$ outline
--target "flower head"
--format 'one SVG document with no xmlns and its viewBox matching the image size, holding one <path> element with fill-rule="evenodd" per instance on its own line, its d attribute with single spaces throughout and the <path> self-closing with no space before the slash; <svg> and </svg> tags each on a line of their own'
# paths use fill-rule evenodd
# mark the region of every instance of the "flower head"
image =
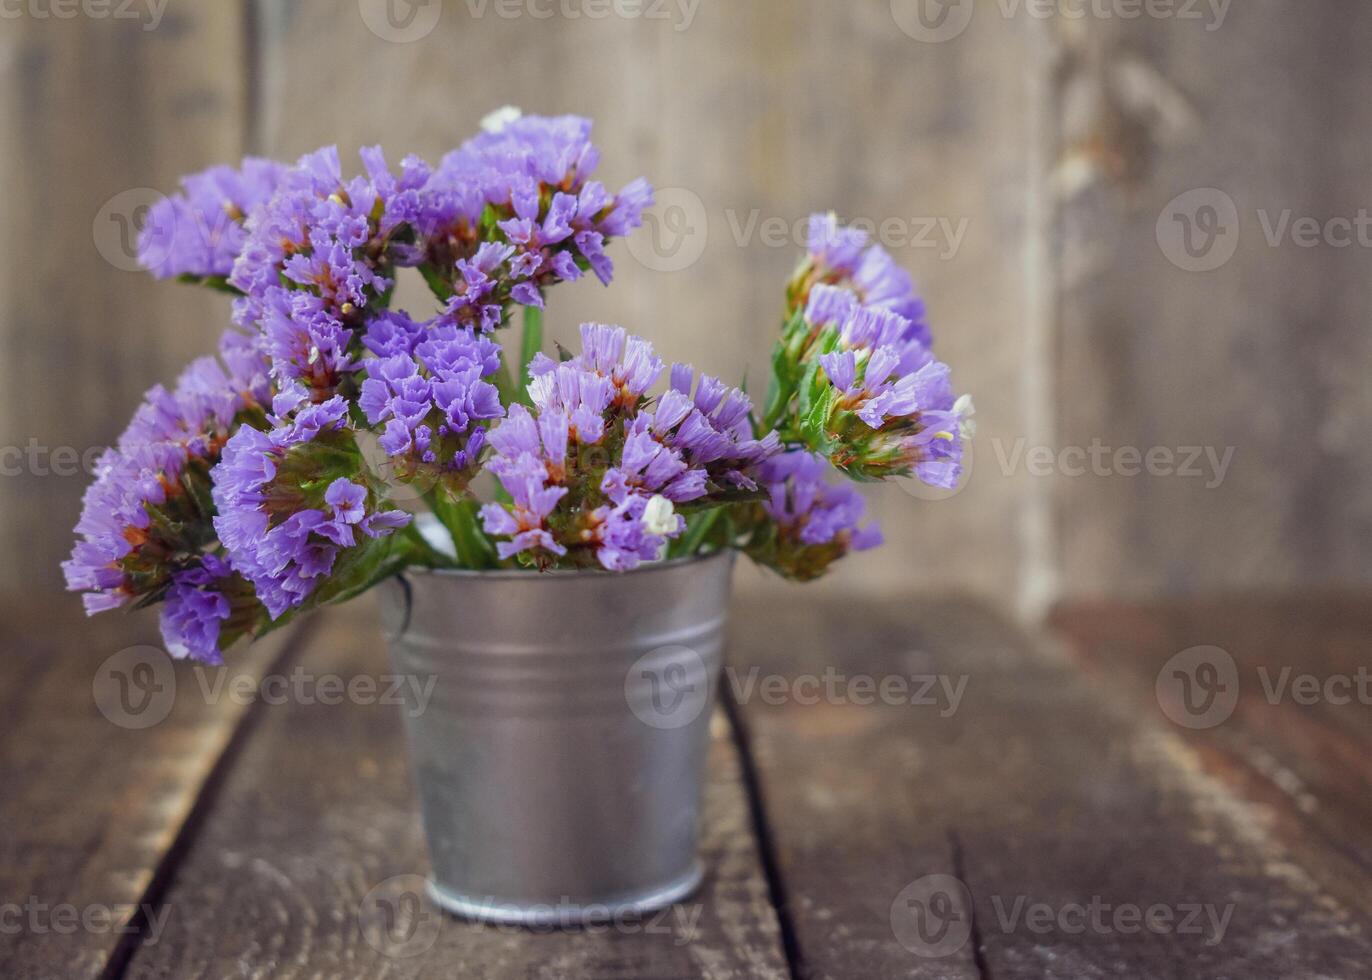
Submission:
<svg viewBox="0 0 1372 980">
<path fill-rule="evenodd" d="M 273 195 L 286 167 L 273 161 L 247 157 L 239 170 L 220 165 L 181 179 L 182 191 L 159 201 L 150 208 L 138 241 L 138 261 L 158 279 L 181 275 L 204 277 L 227 277 L 245 241 L 244 222 Z"/>
<path fill-rule="evenodd" d="M 386 329 L 367 341 L 393 353 L 363 362 L 369 374 L 361 389 L 359 405 L 372 425 L 385 427 L 379 444 L 396 463 L 396 476 L 406 482 L 420 476 L 446 483 L 451 492 L 461 492 L 474 472 L 485 442 L 485 424 L 504 415 L 497 388 L 483 379 L 500 370 L 500 346 L 487 338 L 448 325 L 430 329 L 406 324 L 393 314 Z"/>
<path fill-rule="evenodd" d="M 793 278 L 789 291 L 793 309 L 805 307 L 812 289 L 818 285 L 836 286 L 850 291 L 861 305 L 890 311 L 904 317 L 908 324 L 909 337 L 928 347 L 932 341 L 924 320 L 925 304 L 915 293 L 912 279 L 880 244 L 868 244 L 868 235 L 859 229 L 840 226 L 835 214 L 813 214 L 809 224 L 807 257 Z"/>
<path fill-rule="evenodd" d="M 320 404 L 304 404 L 304 390 L 296 389 L 277 397 L 278 414 L 270 431 L 244 426 L 226 444 L 222 460 L 214 471 L 215 529 L 228 552 L 231 568 L 248 580 L 273 619 L 305 602 L 334 569 L 341 556 L 351 556 L 408 523 L 410 516 L 399 511 L 381 509 L 381 502 L 362 476 L 361 458 L 347 424 L 347 404 L 338 395 Z"/>
<path fill-rule="evenodd" d="M 190 365 L 170 392 L 159 385 L 150 390 L 116 445 L 100 457 L 75 530 L 80 537 L 63 568 L 69 589 L 83 592 L 88 613 L 113 608 L 139 598 L 160 594 L 176 575 L 200 568 L 214 542 L 209 473 L 234 428 L 246 419 L 263 418 L 265 393 L 255 375 L 243 373 L 252 363 L 240 359 L 228 370 L 215 358 L 203 358 Z"/>
<path fill-rule="evenodd" d="M 773 526 L 750 545 L 749 552 L 757 560 L 794 579 L 809 580 L 823 574 L 831 563 L 849 552 L 869 549 L 882 543 L 879 529 L 873 524 L 863 525 L 865 502 L 852 484 L 830 482 L 826 477 L 833 472 L 822 456 L 802 451 L 790 451 L 763 464 L 760 477 L 769 497 L 762 507 Z"/>
</svg>

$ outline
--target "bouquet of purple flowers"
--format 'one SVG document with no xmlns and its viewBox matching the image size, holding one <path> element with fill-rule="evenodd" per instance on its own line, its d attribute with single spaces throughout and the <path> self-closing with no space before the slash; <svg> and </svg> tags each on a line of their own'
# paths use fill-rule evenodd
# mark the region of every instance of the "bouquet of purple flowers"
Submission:
<svg viewBox="0 0 1372 980">
<path fill-rule="evenodd" d="M 201 284 L 232 296 L 234 325 L 220 338 L 219 355 L 192 362 L 172 390 L 154 386 L 115 446 L 103 453 L 76 529 L 79 539 L 64 569 L 69 588 L 83 592 L 87 612 L 160 603 L 162 633 L 172 654 L 213 662 L 239 637 L 262 634 L 301 611 L 352 597 L 405 567 L 633 569 L 637 564 L 734 547 L 791 579 L 814 579 L 843 554 L 880 543 L 852 481 L 910 476 L 939 487 L 955 486 L 970 425 L 971 400 L 954 398 L 946 365 L 936 360 L 912 280 L 881 247 L 827 215 L 812 218 L 808 254 L 791 280 L 765 402 L 759 412 L 748 395 L 682 363 L 667 367 L 647 341 L 612 325 L 582 324 L 579 351 L 544 352 L 541 317 L 547 288 L 590 272 L 608 285 L 613 271 L 606 244 L 638 227 L 653 190 L 640 178 L 613 195 L 593 175 L 599 158 L 586 119 L 533 117 L 503 110 L 435 168 L 412 155 L 393 172 L 377 147 L 361 151 L 363 175 L 345 179 L 335 147 L 307 154 L 293 166 L 252 158 L 185 178 L 182 192 L 154 206 L 140 235 L 140 259 L 154 276 Z M 436 314 L 422 320 L 390 307 L 395 278 L 401 268 L 416 268 L 436 298 Z M 436 520 L 417 524 L 396 498 L 423 503 Z M 518 307 L 522 329 L 518 344 L 498 341 Z"/>
</svg>

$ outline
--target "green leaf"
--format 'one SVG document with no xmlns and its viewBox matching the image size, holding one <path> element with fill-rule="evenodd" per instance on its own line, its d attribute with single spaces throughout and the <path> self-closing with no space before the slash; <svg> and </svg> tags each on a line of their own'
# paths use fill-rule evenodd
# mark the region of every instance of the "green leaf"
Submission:
<svg viewBox="0 0 1372 980">
<path fill-rule="evenodd" d="M 452 536 L 459 566 L 470 569 L 487 569 L 497 567 L 498 561 L 494 544 L 480 527 L 477 503 L 471 500 L 452 501 L 440 488 L 426 498 L 436 516 Z"/>
<path fill-rule="evenodd" d="M 455 294 L 450 282 L 447 281 L 439 270 L 430 264 L 423 264 L 418 267 L 421 275 L 437 299 L 445 303 Z"/>
<path fill-rule="evenodd" d="M 526 306 L 523 310 L 523 328 L 520 363 L 522 367 L 522 379 L 525 384 L 529 382 L 528 365 L 537 353 L 541 352 L 543 343 L 543 310 L 533 306 Z"/>
<path fill-rule="evenodd" d="M 194 285 L 204 286 L 213 290 L 236 296 L 244 295 L 241 291 L 230 284 L 225 276 L 200 276 L 185 272 L 177 277 L 178 282 Z"/>
<path fill-rule="evenodd" d="M 670 544 L 668 551 L 668 558 L 678 558 L 694 555 L 699 549 L 709 531 L 719 519 L 725 508 L 716 507 L 693 514 L 687 518 L 687 530 Z"/>
</svg>

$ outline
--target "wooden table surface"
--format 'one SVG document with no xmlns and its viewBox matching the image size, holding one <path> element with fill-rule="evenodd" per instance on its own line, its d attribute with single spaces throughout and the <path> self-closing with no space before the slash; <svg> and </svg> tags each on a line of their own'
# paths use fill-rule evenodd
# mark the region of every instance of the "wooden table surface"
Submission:
<svg viewBox="0 0 1372 980">
<path fill-rule="evenodd" d="M 703 845 L 709 872 L 700 893 L 661 914 L 590 929 L 534 932 L 461 922 L 412 899 L 428 867 L 405 759 L 401 710 L 387 697 L 385 652 L 365 602 L 235 655 L 222 671 L 162 664 L 151 617 L 76 620 L 75 603 L 5 607 L 0 707 L 0 978 L 436 977 L 601 980 L 704 978 L 1351 978 L 1372 976 L 1372 681 L 1367 680 L 1372 601 L 1355 597 L 1060 606 L 1043 635 L 1030 636 L 987 607 L 962 599 L 840 606 L 806 601 L 735 608 L 725 709 L 714 720 Z"/>
</svg>

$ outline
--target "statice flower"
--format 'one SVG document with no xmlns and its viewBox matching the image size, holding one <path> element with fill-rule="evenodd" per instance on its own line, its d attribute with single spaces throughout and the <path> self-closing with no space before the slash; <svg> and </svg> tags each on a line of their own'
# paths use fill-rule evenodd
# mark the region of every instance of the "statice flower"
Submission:
<svg viewBox="0 0 1372 980">
<path fill-rule="evenodd" d="M 221 165 L 181 179 L 182 192 L 160 200 L 150 208 L 138 240 L 138 259 L 158 279 L 176 276 L 223 277 L 228 276 L 247 236 L 243 226 L 249 217 L 273 195 L 286 168 L 275 161 L 247 157 L 239 169 Z"/>
<path fill-rule="evenodd" d="M 847 483 L 833 483 L 826 477 L 833 472 L 822 456 L 801 450 L 787 452 L 766 462 L 760 469 L 760 479 L 768 494 L 760 509 L 768 520 L 759 522 L 758 529 L 747 549 L 751 557 L 788 577 L 804 581 L 822 575 L 832 563 L 849 552 L 865 550 L 881 544 L 882 536 L 875 524 L 864 524 L 865 502 L 855 487 Z"/>
<path fill-rule="evenodd" d="M 80 537 L 63 569 L 70 589 L 83 592 L 88 613 L 118 607 L 131 601 L 161 595 L 176 574 L 200 568 L 214 542 L 209 472 L 234 428 L 247 420 L 263 418 L 265 391 L 250 359 L 231 357 L 229 369 L 212 357 L 192 362 L 171 392 L 159 385 L 150 390 L 116 445 L 101 455 L 75 530 Z"/>
<path fill-rule="evenodd" d="M 703 469 L 711 486 L 723 490 L 757 490 L 757 485 L 749 474 L 757 466 L 782 450 L 778 433 L 769 430 L 762 438 L 755 438 L 751 400 L 745 393 L 703 373 L 697 379 L 690 365 L 676 364 L 671 368 L 671 388 L 657 404 L 653 425 L 655 433 L 668 445 L 681 452 L 690 465 Z"/>
<path fill-rule="evenodd" d="M 928 348 L 932 342 L 925 320 L 925 305 L 915 292 L 912 279 L 880 244 L 868 244 L 868 234 L 858 229 L 840 226 L 835 214 L 813 214 L 809 224 L 807 257 L 793 278 L 788 291 L 793 312 L 805 307 L 811 291 L 816 285 L 838 286 L 850 291 L 863 306 L 892 311 L 906 319 L 910 336 Z"/>
<path fill-rule="evenodd" d="M 823 450 L 835 465 L 856 477 L 877 479 L 911 473 L 930 485 L 951 489 L 960 477 L 963 445 L 970 432 L 971 400 L 955 398 L 948 368 L 910 335 L 908 320 L 892 311 L 853 305 L 837 329 L 823 333 L 819 346 L 829 351 L 818 356 L 819 370 L 807 395 L 813 410 L 807 413 L 803 423 L 812 448 Z M 830 298 L 818 286 L 806 318 L 821 316 L 814 308 L 829 304 Z"/>
<path fill-rule="evenodd" d="M 251 632 L 257 623 L 261 609 L 251 585 L 231 569 L 227 561 L 218 555 L 206 553 L 199 565 L 174 573 L 162 606 L 160 620 L 161 633 L 168 652 L 175 658 L 190 658 L 210 664 L 222 664 L 222 651 L 236 638 Z"/>
<path fill-rule="evenodd" d="M 242 426 L 226 444 L 221 461 L 214 471 L 215 528 L 228 553 L 231 567 L 251 583 L 273 620 L 309 599 L 345 559 L 360 564 L 376 542 L 410 521 L 409 514 L 385 508 L 362 474 L 362 461 L 347 421 L 347 403 L 338 395 L 320 404 L 304 404 L 305 390 L 296 387 L 277 397 L 271 430 Z"/>
<path fill-rule="evenodd" d="M 624 235 L 641 224 L 643 211 L 652 203 L 652 187 L 640 178 L 613 195 L 593 176 L 600 154 L 590 141 L 591 123 L 584 118 L 523 116 L 512 110 L 488 118 L 485 131 L 445 157 L 425 188 L 427 209 L 419 224 L 428 249 L 427 278 L 449 284 L 448 315 L 460 323 L 486 329 L 499 324 L 502 312 L 510 302 L 542 308 L 544 289 L 557 282 L 576 280 L 588 269 L 607 285 L 613 276 L 613 265 L 605 250 L 608 239 Z"/>
<path fill-rule="evenodd" d="M 367 345 L 388 353 L 364 362 L 369 377 L 362 385 L 359 404 L 371 425 L 384 427 L 379 444 L 393 461 L 397 478 L 407 482 L 422 477 L 428 483 L 442 482 L 452 496 L 460 494 L 474 473 L 485 441 L 485 424 L 505 415 L 496 386 L 484 380 L 500 369 L 500 346 L 489 339 L 449 325 L 430 329 L 406 325 L 402 316 L 393 313 L 375 333 L 369 330 Z"/>
<path fill-rule="evenodd" d="M 393 284 L 391 273 L 395 265 L 419 262 L 419 251 L 405 241 L 423 206 L 420 189 L 430 176 L 421 163 L 409 160 L 398 178 L 389 171 L 378 147 L 361 152 L 367 175 L 344 180 L 336 148 L 328 147 L 302 157 L 282 178 L 276 194 L 248 220 L 246 239 L 228 281 L 245 295 L 235 303 L 235 322 L 260 333 L 262 348 L 271 358 L 273 375 L 283 381 L 298 381 L 319 393 L 319 401 L 333 393 L 344 376 L 354 368 L 362 318 L 382 306 Z"/>
<path fill-rule="evenodd" d="M 646 405 L 648 393 L 666 367 L 646 340 L 628 335 L 622 328 L 598 324 L 582 325 L 582 352 L 561 364 L 540 356 L 531 365 L 530 395 L 537 415 L 517 405 L 489 437 L 496 454 L 487 465 L 515 500 L 511 505 L 490 504 L 481 511 L 487 533 L 511 539 L 498 544 L 502 558 L 526 552 L 537 565 L 565 555 L 576 565 L 593 560 L 606 569 L 624 570 L 660 556 L 667 540 L 680 534 L 686 525 L 674 504 L 701 498 L 708 492 L 706 468 L 689 461 L 687 451 L 668 444 L 694 409 L 688 397 L 676 393 L 680 407 L 655 427 L 655 415 Z"/>
</svg>

